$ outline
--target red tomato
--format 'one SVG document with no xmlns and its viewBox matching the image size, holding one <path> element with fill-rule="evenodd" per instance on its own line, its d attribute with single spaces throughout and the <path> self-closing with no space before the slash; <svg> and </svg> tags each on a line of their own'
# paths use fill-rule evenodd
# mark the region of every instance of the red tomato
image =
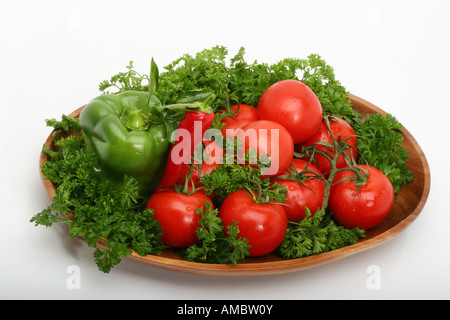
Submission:
<svg viewBox="0 0 450 320">
<path fill-rule="evenodd" d="M 221 131 L 223 136 L 226 137 L 235 136 L 230 134 L 241 128 L 245 125 L 251 122 L 258 120 L 258 113 L 256 108 L 252 106 L 246 104 L 242 104 L 238 105 L 234 105 L 230 107 L 236 117 L 228 116 L 220 121 L 225 124 Z M 229 135 L 227 135 L 226 129 L 232 130 L 234 131 L 229 131 Z"/>
<path fill-rule="evenodd" d="M 307 206 L 313 216 L 318 209 L 320 209 L 324 198 L 325 182 L 319 178 L 307 180 L 300 183 L 296 181 L 276 178 L 271 181 L 277 182 L 281 185 L 286 187 L 287 191 L 287 197 L 284 208 L 286 214 L 289 221 L 299 221 L 304 219 L 306 215 L 305 208 Z M 308 161 L 300 159 L 294 159 L 291 164 L 294 166 L 298 173 L 307 167 L 307 170 L 313 171 L 320 175 L 321 173 L 317 167 L 312 163 L 308 166 Z M 313 173 L 305 173 L 305 176 L 311 178 L 315 176 Z M 281 175 L 289 175 L 289 171 L 281 172 Z"/>
<path fill-rule="evenodd" d="M 286 215 L 282 206 L 277 204 L 267 203 L 263 204 L 257 203 L 250 198 L 245 191 L 241 189 L 230 194 L 223 202 L 220 208 L 219 215 L 226 227 L 231 225 L 234 221 L 238 222 L 239 232 L 238 236 L 246 238 L 251 246 L 249 253 L 250 256 L 261 256 L 269 253 L 275 250 L 281 243 L 285 236 L 287 225 L 287 220 Z"/>
<path fill-rule="evenodd" d="M 205 201 L 212 203 L 210 199 L 203 192 L 199 191 L 192 194 L 184 194 L 170 190 L 165 190 L 153 194 L 148 201 L 146 208 L 154 210 L 154 218 L 158 220 L 163 230 L 162 241 L 165 245 L 177 247 L 186 247 L 198 242 L 196 231 L 201 216 L 195 212 L 199 208 L 204 208 Z"/>
<path fill-rule="evenodd" d="M 282 80 L 269 87 L 262 95 L 258 103 L 258 114 L 260 119 L 271 120 L 276 121 L 284 126 L 291 134 L 295 144 L 301 143 L 313 135 L 319 126 L 321 121 L 323 112 L 321 104 L 319 100 L 315 94 L 308 86 L 301 82 L 296 80 Z"/>
<path fill-rule="evenodd" d="M 297 150 L 300 151 L 301 146 L 310 146 L 318 142 L 333 143 L 333 135 L 337 141 L 340 136 L 341 142 L 348 138 L 345 143 L 355 148 L 349 148 L 345 151 L 349 156 L 353 155 L 356 160 L 357 154 L 356 148 L 357 144 L 357 140 L 354 129 L 344 120 L 338 117 L 332 116 L 329 121 L 330 125 L 331 133 L 328 129 L 325 120 L 322 121 L 318 129 L 314 134 L 314 135 L 300 145 L 295 146 Z M 331 163 L 326 157 L 318 153 L 315 154 L 315 155 L 320 171 L 325 174 L 330 172 L 331 168 Z M 317 145 L 315 148 L 327 153 L 333 158 L 335 155 L 334 148 L 330 149 L 322 145 Z M 337 160 L 336 167 L 341 168 L 347 166 L 345 159 L 343 154 L 340 154 Z"/>
<path fill-rule="evenodd" d="M 395 196 L 393 187 L 390 181 L 385 174 L 375 167 L 364 165 L 360 165 L 360 167 L 369 171 L 369 174 L 366 185 L 361 186 L 357 192 L 357 187 L 353 182 L 355 180 L 346 180 L 335 184 L 331 187 L 329 201 L 329 207 L 332 211 L 335 218 L 340 224 L 347 228 L 354 228 L 356 227 L 367 230 L 377 225 L 383 221 L 392 209 Z M 354 177 L 354 173 L 350 171 L 346 170 L 337 173 L 334 181 L 338 181 L 347 177 Z"/>
<path fill-rule="evenodd" d="M 224 151 L 222 147 L 213 141 L 207 140 L 202 140 L 205 145 L 203 152 L 203 158 L 201 164 L 201 171 L 199 176 L 198 168 L 194 167 L 191 173 L 191 178 L 194 183 L 195 188 L 201 187 L 202 185 L 199 181 L 203 176 L 212 172 L 216 168 L 221 165 L 222 165 L 223 161 Z M 190 169 L 190 164 L 185 164 L 185 169 L 184 167 L 182 177 L 180 183 L 184 183 L 187 175 Z M 199 161 L 194 161 L 195 164 L 199 165 Z"/>
<path fill-rule="evenodd" d="M 263 176 L 272 176 L 277 175 L 286 169 L 293 159 L 294 151 L 294 146 L 292 138 L 289 132 L 283 126 L 276 122 L 267 120 L 257 120 L 246 125 L 240 130 L 236 136 L 241 139 L 243 145 L 243 149 L 246 153 L 249 150 L 256 150 L 258 157 L 267 156 L 270 160 L 271 165 L 267 171 L 263 172 Z"/>
</svg>

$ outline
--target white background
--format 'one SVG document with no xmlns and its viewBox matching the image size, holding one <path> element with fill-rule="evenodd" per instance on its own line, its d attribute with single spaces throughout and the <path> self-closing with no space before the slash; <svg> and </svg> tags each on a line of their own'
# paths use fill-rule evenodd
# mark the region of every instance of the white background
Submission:
<svg viewBox="0 0 450 320">
<path fill-rule="evenodd" d="M 447 0 L 407 1 L 286 1 L 246 0 L 206 1 L 94 1 L 38 1 L 0 0 L 0 125 L 1 143 L 0 298 L 6 299 L 450 299 L 450 211 L 448 207 L 448 193 L 450 145 L 448 132 L 450 120 L 448 95 L 450 64 L 449 23 L 447 19 L 450 8 Z M 125 260 L 109 274 L 99 273 L 92 257 L 92 250 L 79 240 L 69 240 L 66 226 L 36 227 L 28 220 L 51 203 L 40 180 L 38 160 L 42 145 L 50 132 L 44 119 L 60 117 L 83 105 L 98 94 L 98 84 L 124 68 L 132 59 L 138 71 L 148 72 L 152 56 L 161 68 L 185 53 L 193 54 L 216 45 L 225 45 L 232 57 L 242 45 L 246 48 L 246 60 L 271 63 L 286 57 L 304 58 L 311 53 L 318 53 L 335 68 L 336 76 L 349 91 L 371 102 L 392 114 L 412 133 L 426 154 L 432 173 L 431 191 L 425 208 L 411 226 L 389 242 L 365 252 L 309 270 L 274 276 L 227 278 L 191 275 L 162 270 Z M 80 266 L 82 288 L 70 290 L 66 285 L 69 265 Z M 367 285 L 368 267 L 376 265 L 381 272 L 381 288 L 372 290 Z"/>
</svg>

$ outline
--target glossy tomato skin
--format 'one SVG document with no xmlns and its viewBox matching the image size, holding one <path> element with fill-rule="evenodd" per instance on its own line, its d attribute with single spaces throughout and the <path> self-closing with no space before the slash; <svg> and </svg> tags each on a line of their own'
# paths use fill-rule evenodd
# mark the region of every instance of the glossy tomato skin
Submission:
<svg viewBox="0 0 450 320">
<path fill-rule="evenodd" d="M 285 235 L 287 226 L 287 219 L 282 205 L 268 203 L 262 204 L 256 203 L 248 196 L 244 190 L 238 190 L 229 195 L 223 202 L 220 208 L 219 216 L 223 221 L 225 226 L 230 226 L 234 220 L 238 222 L 239 232 L 239 237 L 245 237 L 251 247 L 249 251 L 249 256 L 260 256 L 265 255 L 275 250 L 281 243 Z"/>
<path fill-rule="evenodd" d="M 296 150 L 300 152 L 301 146 L 310 146 L 316 143 L 320 142 L 333 143 L 333 135 L 337 140 L 339 136 L 342 141 L 348 138 L 347 143 L 350 146 L 354 147 L 345 151 L 349 156 L 353 156 L 356 160 L 357 154 L 356 148 L 357 146 L 357 138 L 354 129 L 345 120 L 331 115 L 330 125 L 331 133 L 326 124 L 325 120 L 322 120 L 318 130 L 307 140 L 300 145 L 296 146 Z M 325 174 L 329 173 L 331 169 L 331 165 L 328 159 L 323 155 L 316 153 L 315 155 L 320 171 Z M 337 159 L 336 167 L 341 168 L 347 166 L 343 153 Z M 318 144 L 315 148 L 327 153 L 332 157 L 334 157 L 335 153 L 326 147 Z"/>
<path fill-rule="evenodd" d="M 296 222 L 305 219 L 306 214 L 305 207 L 308 207 L 312 215 L 319 209 L 321 208 L 324 197 L 325 187 L 325 182 L 319 178 L 303 181 L 302 184 L 299 182 L 285 179 L 273 178 L 271 182 L 278 182 L 280 185 L 285 186 L 287 191 L 286 200 L 284 208 L 288 221 L 292 221 Z M 294 159 L 291 164 L 299 173 L 307 167 L 308 170 L 316 172 L 319 176 L 321 174 L 320 170 L 312 163 L 308 165 L 308 161 L 301 159 Z M 281 172 L 281 175 L 290 175 L 289 171 Z M 311 173 L 305 173 L 306 176 L 312 177 L 315 175 Z"/>
<path fill-rule="evenodd" d="M 293 159 L 294 151 L 294 145 L 292 137 L 286 128 L 277 122 L 266 120 L 259 120 L 250 123 L 241 128 L 236 136 L 243 142 L 243 148 L 245 151 L 252 150 L 257 150 L 257 156 L 266 155 L 270 158 L 271 164 L 269 170 L 263 173 L 263 177 L 268 177 L 278 175 L 287 168 Z"/>
<path fill-rule="evenodd" d="M 301 143 L 310 137 L 317 129 L 321 123 L 323 112 L 321 104 L 319 100 L 315 94 L 308 86 L 301 82 L 296 80 L 282 80 L 269 87 L 262 95 L 258 103 L 258 114 L 260 119 L 271 120 L 277 121 L 285 127 L 290 132 L 295 144 Z"/>
<path fill-rule="evenodd" d="M 201 216 L 195 212 L 199 208 L 204 208 L 205 201 L 212 203 L 209 197 L 202 192 L 198 191 L 192 194 L 184 194 L 170 190 L 163 190 L 152 195 L 147 202 L 146 208 L 154 210 L 154 218 L 158 220 L 163 230 L 162 241 L 165 245 L 182 248 L 195 244 L 198 240 L 196 230 Z"/>
<path fill-rule="evenodd" d="M 357 192 L 357 186 L 353 184 L 354 180 L 346 180 L 335 184 L 331 187 L 329 201 L 329 207 L 332 211 L 335 218 L 340 224 L 347 228 L 353 228 L 357 227 L 366 230 L 374 227 L 383 221 L 392 209 L 395 196 L 394 190 L 392 184 L 385 174 L 375 167 L 364 165 L 359 166 L 369 171 L 369 176 L 366 185 L 361 186 Z M 346 170 L 337 173 L 334 181 L 338 181 L 346 177 L 354 177 L 354 173 Z"/>
<path fill-rule="evenodd" d="M 235 117 L 228 116 L 220 121 L 225 125 L 221 130 L 223 136 L 225 137 L 229 136 L 233 136 L 232 132 L 236 132 L 237 130 L 241 128 L 245 125 L 251 122 L 259 120 L 258 112 L 256 108 L 250 105 L 245 104 L 235 105 L 230 107 L 234 113 Z M 229 131 L 227 136 L 227 130 Z"/>
</svg>

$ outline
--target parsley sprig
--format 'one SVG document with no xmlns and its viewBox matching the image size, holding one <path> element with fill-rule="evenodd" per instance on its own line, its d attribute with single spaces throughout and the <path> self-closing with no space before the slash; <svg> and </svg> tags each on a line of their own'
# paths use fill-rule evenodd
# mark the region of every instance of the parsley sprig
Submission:
<svg viewBox="0 0 450 320">
<path fill-rule="evenodd" d="M 61 121 L 52 119 L 46 123 L 55 128 L 57 134 L 54 135 L 56 151 L 45 149 L 50 158 L 42 167 L 43 174 L 56 186 L 55 195 L 51 204 L 31 219 L 35 224 L 49 227 L 56 223 L 69 223 L 69 233 L 72 238 L 83 237 L 89 247 L 95 248 L 94 257 L 99 269 L 107 273 L 121 261 L 121 257 L 127 257 L 133 250 L 141 255 L 161 253 L 163 248 L 160 238 L 162 230 L 158 222 L 154 219 L 151 211 L 145 209 L 145 204 L 139 194 L 137 182 L 134 178 L 126 176 L 123 190 L 116 190 L 110 181 L 102 177 L 101 172 L 97 171 L 98 165 L 98 159 L 94 153 L 87 151 L 84 147 L 84 138 L 79 135 L 67 135 L 74 130 L 78 131 L 77 120 L 64 116 Z M 103 241 L 106 249 L 100 250 L 97 246 L 98 241 Z"/>
<path fill-rule="evenodd" d="M 129 61 L 128 65 L 126 66 L 127 72 L 120 72 L 114 75 L 108 80 L 102 81 L 99 85 L 99 90 L 106 93 L 110 93 L 109 90 L 114 89 L 114 92 L 121 92 L 133 90 L 140 91 L 148 91 L 148 87 L 149 77 L 147 74 L 141 74 L 134 69 L 133 61 Z"/>
<path fill-rule="evenodd" d="M 338 249 L 355 243 L 360 239 L 365 237 L 365 232 L 359 228 L 347 229 L 339 225 L 332 219 L 330 214 L 324 209 L 317 210 L 313 216 L 308 208 L 306 209 L 306 218 L 298 222 L 289 222 L 285 237 L 283 241 L 277 250 L 277 254 L 286 259 L 295 259 L 314 255 Z"/>
<path fill-rule="evenodd" d="M 392 183 L 396 194 L 400 190 L 401 186 L 413 181 L 414 176 L 405 163 L 410 159 L 402 144 L 404 139 L 401 134 L 402 128 L 401 124 L 397 121 L 395 117 L 389 114 L 383 116 L 379 114 L 371 114 L 366 116 L 364 121 L 356 121 L 354 124 L 355 131 L 358 136 L 358 148 L 362 155 L 359 160 L 360 164 L 364 161 L 379 169 L 386 174 Z"/>
<path fill-rule="evenodd" d="M 184 257 L 186 261 L 191 261 L 207 263 L 234 264 L 244 261 L 249 254 L 248 250 L 250 247 L 246 238 L 241 238 L 238 236 L 239 230 L 238 225 L 236 222 L 229 226 L 225 229 L 222 221 L 218 216 L 218 209 L 212 209 L 211 203 L 205 201 L 205 208 L 199 208 L 195 213 L 201 215 L 197 231 L 199 242 L 184 249 L 180 250 L 180 255 Z"/>
</svg>

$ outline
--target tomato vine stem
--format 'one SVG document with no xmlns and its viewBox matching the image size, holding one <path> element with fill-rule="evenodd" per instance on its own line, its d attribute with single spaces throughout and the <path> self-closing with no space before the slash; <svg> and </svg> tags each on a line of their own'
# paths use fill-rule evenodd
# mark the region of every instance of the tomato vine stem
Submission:
<svg viewBox="0 0 450 320">
<path fill-rule="evenodd" d="M 354 184 L 357 185 L 357 190 L 356 195 L 361 187 L 367 183 L 368 175 L 368 171 L 365 169 L 358 166 L 357 159 L 354 157 L 353 152 L 347 153 L 348 148 L 355 150 L 358 155 L 360 155 L 359 151 L 354 147 L 347 143 L 349 139 L 355 137 L 354 135 L 342 140 L 340 136 L 336 137 L 331 130 L 330 121 L 340 121 L 327 115 L 323 117 L 327 128 L 331 135 L 333 142 L 319 142 L 303 148 L 303 153 L 296 153 L 295 156 L 299 158 L 308 157 L 310 162 L 312 161 L 316 162 L 315 155 L 319 154 L 326 158 L 330 163 L 330 171 L 315 176 L 314 179 L 319 178 L 323 180 L 325 184 L 324 198 L 322 204 L 322 209 L 327 209 L 329 200 L 331 187 L 335 184 L 348 179 L 354 180 Z M 352 171 L 355 177 L 344 178 L 338 181 L 334 181 L 337 174 L 342 171 Z M 342 155 L 345 160 L 346 166 L 342 167 L 337 167 L 338 158 Z M 323 146 L 329 153 L 323 150 L 318 149 L 317 146 Z M 330 156 L 330 153 L 335 154 Z"/>
</svg>

